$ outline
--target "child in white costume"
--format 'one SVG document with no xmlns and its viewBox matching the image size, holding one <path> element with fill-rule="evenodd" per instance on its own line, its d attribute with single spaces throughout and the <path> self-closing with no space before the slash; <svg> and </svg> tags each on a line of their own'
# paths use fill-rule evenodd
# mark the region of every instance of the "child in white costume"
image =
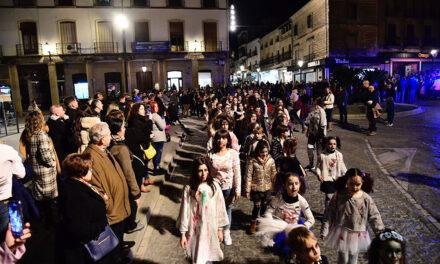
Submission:
<svg viewBox="0 0 440 264">
<path fill-rule="evenodd" d="M 263 245 L 266 246 L 272 246 L 273 242 L 270 241 L 274 234 L 272 232 L 270 227 L 279 226 L 284 227 L 291 225 L 301 224 L 300 218 L 302 213 L 305 219 L 304 224 L 307 228 L 311 228 L 315 222 L 314 217 L 307 201 L 298 193 L 303 191 L 301 186 L 305 186 L 301 182 L 304 178 L 292 173 L 287 173 L 285 179 L 285 191 L 273 198 L 268 209 L 267 210 L 264 218 L 258 218 L 258 230 L 257 235 L 261 236 Z"/>
<path fill-rule="evenodd" d="M 212 178 L 212 166 L 208 158 L 199 158 L 194 160 L 194 168 L 190 180 L 190 184 L 184 188 L 179 217 L 177 223 L 181 236 L 180 242 L 186 253 L 193 263 L 202 264 L 213 261 L 219 261 L 223 260 L 224 256 L 219 244 L 223 239 L 223 227 L 227 226 L 229 222 L 224 200 L 221 188 L 217 181 Z"/>
<path fill-rule="evenodd" d="M 337 192 L 330 202 L 325 212 L 321 233 L 321 238 L 326 238 L 325 244 L 329 247 L 338 250 L 338 264 L 353 264 L 357 263 L 358 253 L 367 250 L 371 242 L 369 234 L 367 230 L 367 224 L 369 223 L 376 234 L 385 228 L 379 212 L 373 200 L 367 193 L 372 192 L 373 181 L 369 174 L 365 174 L 358 169 L 353 168 L 348 170 L 344 177 L 340 177 L 336 182 L 336 188 Z"/>
</svg>

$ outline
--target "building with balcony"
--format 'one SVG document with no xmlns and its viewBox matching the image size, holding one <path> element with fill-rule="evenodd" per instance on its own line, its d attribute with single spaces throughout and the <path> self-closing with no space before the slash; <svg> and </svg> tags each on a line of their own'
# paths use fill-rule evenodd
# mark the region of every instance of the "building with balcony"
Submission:
<svg viewBox="0 0 440 264">
<path fill-rule="evenodd" d="M 330 0 L 326 1 L 316 0 L 311 0 L 293 15 L 291 19 L 293 26 L 293 63 L 294 79 L 309 82 L 317 81 L 328 78 L 333 68 L 339 65 L 346 65 L 351 67 L 374 68 L 385 70 L 392 74 L 398 73 L 402 75 L 422 70 L 422 65 L 429 65 L 433 66 L 437 63 L 436 59 L 429 56 L 430 50 L 440 48 L 440 7 L 435 0 L 429 0 L 419 4 L 414 0 L 381 0 Z M 303 65 L 301 69 L 296 63 L 303 60 Z"/>
<path fill-rule="evenodd" d="M 292 76 L 286 69 L 291 66 L 292 50 L 292 40 L 291 27 L 292 25 L 290 20 L 285 22 L 274 30 L 265 35 L 261 39 L 261 45 L 260 66 L 261 70 L 260 75 L 263 82 L 267 81 L 272 82 L 280 81 L 281 82 L 288 82 L 292 81 Z"/>
<path fill-rule="evenodd" d="M 225 84 L 228 80 L 229 71 L 228 66 L 228 17 L 227 0 L 25 0 L 0 0 L 0 84 L 12 86 L 12 94 L 18 113 L 27 108 L 30 100 L 35 99 L 45 108 L 69 95 L 75 95 L 79 98 L 87 98 L 99 91 L 106 93 L 112 89 L 130 93 L 136 88 L 142 91 L 175 87 L 179 89 L 191 89 L 206 85 L 217 86 Z M 118 20 L 117 15 L 125 15 L 126 20 Z"/>
</svg>

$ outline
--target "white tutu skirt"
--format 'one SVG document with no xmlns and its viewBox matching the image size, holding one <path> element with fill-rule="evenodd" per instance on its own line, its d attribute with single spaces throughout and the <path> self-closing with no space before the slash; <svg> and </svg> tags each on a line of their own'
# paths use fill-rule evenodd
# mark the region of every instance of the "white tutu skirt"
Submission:
<svg viewBox="0 0 440 264">
<path fill-rule="evenodd" d="M 325 241 L 325 245 L 331 248 L 337 249 L 339 251 L 352 253 L 363 252 L 367 251 L 371 241 L 368 231 L 352 231 L 348 229 L 337 226 L 336 228 L 332 228 L 330 232 Z"/>
</svg>

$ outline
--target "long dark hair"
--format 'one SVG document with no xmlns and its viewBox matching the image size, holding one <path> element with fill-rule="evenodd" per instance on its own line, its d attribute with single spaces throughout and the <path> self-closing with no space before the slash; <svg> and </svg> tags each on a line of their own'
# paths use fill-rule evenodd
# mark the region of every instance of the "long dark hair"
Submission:
<svg viewBox="0 0 440 264">
<path fill-rule="evenodd" d="M 385 242 L 392 240 L 401 244 L 402 252 L 401 262 L 399 263 L 406 264 L 406 242 L 404 238 L 398 233 L 394 230 L 386 228 L 377 235 L 372 241 L 368 250 L 367 257 L 368 255 L 368 263 L 371 264 L 382 263 L 380 259 L 380 249 L 385 247 Z"/>
<path fill-rule="evenodd" d="M 136 103 L 131 106 L 133 107 L 131 107 L 127 117 L 127 122 L 128 126 L 132 126 L 131 125 L 133 121 L 136 117 L 141 117 L 139 118 L 143 119 L 147 120 L 147 117 L 142 116 L 139 114 L 139 110 L 141 106 L 144 106 L 145 109 L 145 106 L 141 103 Z"/>
<path fill-rule="evenodd" d="M 214 171 L 211 160 L 208 157 L 204 156 L 203 157 L 199 157 L 193 160 L 191 178 L 190 176 L 190 181 L 189 185 L 191 190 L 196 191 L 197 191 L 199 185 L 202 183 L 198 174 L 199 167 L 202 165 L 206 165 L 209 173 L 207 178 L 206 181 L 213 191 L 214 192 L 215 192 L 215 188 L 213 175 Z"/>
<path fill-rule="evenodd" d="M 340 138 L 335 136 L 328 136 L 327 138 L 326 136 L 322 142 L 322 149 L 326 149 L 328 144 L 331 141 L 329 140 L 334 140 L 336 141 L 336 145 L 338 149 L 342 149 L 340 148 L 342 147 Z"/>
<path fill-rule="evenodd" d="M 370 174 L 364 172 L 357 168 L 350 168 L 343 177 L 338 178 L 335 183 L 335 187 L 337 191 L 337 192 L 341 193 L 342 192 L 346 192 L 347 188 L 346 186 L 349 178 L 360 176 L 362 179 L 362 186 L 361 188 L 364 192 L 369 193 L 373 192 L 373 187 L 374 181 Z"/>
<path fill-rule="evenodd" d="M 298 193 L 302 195 L 304 195 L 306 192 L 307 188 L 305 178 L 295 173 L 291 172 L 284 173 L 282 172 L 277 176 L 281 177 L 281 180 L 284 188 L 284 190 L 287 183 L 287 179 L 290 177 L 297 177 L 300 183 L 300 187 Z"/>
<path fill-rule="evenodd" d="M 225 138 L 227 139 L 227 148 L 231 148 L 232 146 L 232 141 L 230 136 L 229 131 L 223 129 L 219 129 L 215 134 L 213 138 L 213 145 L 212 152 L 214 153 L 218 153 L 220 150 L 220 139 Z"/>
<path fill-rule="evenodd" d="M 255 158 L 259 157 L 261 151 L 265 148 L 267 148 L 270 153 L 270 146 L 268 142 L 266 140 L 262 139 L 260 140 L 259 140 L 257 144 L 253 153 L 253 155 Z"/>
</svg>

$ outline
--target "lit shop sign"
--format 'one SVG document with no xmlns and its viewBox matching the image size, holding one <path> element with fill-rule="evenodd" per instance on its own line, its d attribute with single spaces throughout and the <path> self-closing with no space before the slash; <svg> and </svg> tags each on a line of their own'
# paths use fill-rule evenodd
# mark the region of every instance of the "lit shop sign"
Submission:
<svg viewBox="0 0 440 264">
<path fill-rule="evenodd" d="M 156 41 L 152 42 L 134 42 L 132 45 L 132 50 L 135 52 L 139 52 L 141 53 L 146 52 L 166 52 L 170 51 L 170 42 L 168 41 Z"/>
<path fill-rule="evenodd" d="M 307 63 L 307 67 L 312 67 L 319 66 L 320 65 L 320 61 L 319 60 L 315 60 L 317 61 L 314 61 Z"/>
<path fill-rule="evenodd" d="M 335 58 L 334 61 L 335 59 L 335 64 L 349 64 L 349 60 L 347 59 L 343 59 Z"/>
</svg>

